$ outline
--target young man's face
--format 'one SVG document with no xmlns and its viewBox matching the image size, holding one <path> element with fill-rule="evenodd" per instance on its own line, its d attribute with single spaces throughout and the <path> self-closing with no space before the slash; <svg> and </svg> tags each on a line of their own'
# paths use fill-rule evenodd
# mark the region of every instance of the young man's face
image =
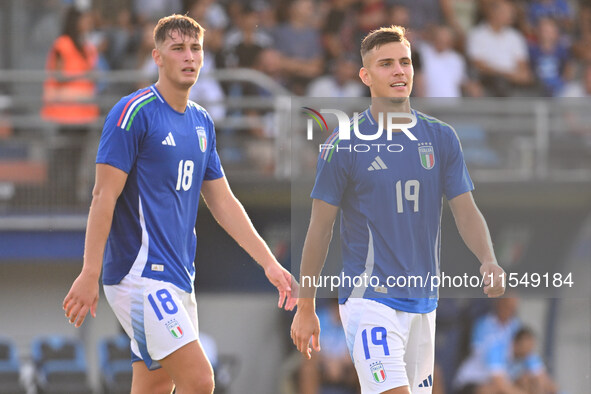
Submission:
<svg viewBox="0 0 591 394">
<path fill-rule="evenodd" d="M 203 61 L 203 37 L 197 38 L 186 35 L 182 35 L 177 31 L 172 31 L 170 35 L 162 42 L 157 44 L 153 52 L 153 58 L 159 68 L 159 78 L 164 79 L 180 88 L 189 89 L 197 80 Z"/>
<path fill-rule="evenodd" d="M 410 48 L 401 42 L 391 42 L 372 49 L 366 54 L 363 60 L 364 65 L 360 70 L 359 75 L 364 84 L 370 88 L 372 97 L 379 97 L 399 99 L 405 99 L 409 97 L 412 90 L 414 71 L 411 60 L 411 55 Z"/>
</svg>

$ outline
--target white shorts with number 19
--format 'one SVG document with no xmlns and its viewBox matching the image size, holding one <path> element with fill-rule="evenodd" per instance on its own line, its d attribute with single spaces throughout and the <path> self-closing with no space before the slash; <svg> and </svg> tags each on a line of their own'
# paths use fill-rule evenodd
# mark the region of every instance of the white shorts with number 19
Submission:
<svg viewBox="0 0 591 394">
<path fill-rule="evenodd" d="M 412 313 L 396 310 L 373 300 L 354 298 L 350 298 L 340 306 L 340 313 L 349 349 L 359 378 L 362 394 L 375 394 L 403 386 L 409 386 L 411 393 L 426 394 L 432 392 L 433 380 L 435 328 L 435 311 L 424 314 Z"/>
<path fill-rule="evenodd" d="M 176 350 L 198 338 L 198 328 L 197 307 L 194 293 L 188 293 L 169 283 L 129 274 L 118 285 L 104 285 L 105 295 L 118 320 L 131 340 L 132 361 L 143 360 L 149 369 L 153 370 L 160 367 L 158 361 L 171 354 Z"/>
</svg>

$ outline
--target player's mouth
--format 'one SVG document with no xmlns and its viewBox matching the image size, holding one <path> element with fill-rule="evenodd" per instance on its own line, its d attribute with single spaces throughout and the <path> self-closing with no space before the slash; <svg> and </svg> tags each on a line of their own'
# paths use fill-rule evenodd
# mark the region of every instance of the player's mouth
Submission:
<svg viewBox="0 0 591 394">
<path fill-rule="evenodd" d="M 191 75 L 195 74 L 196 70 L 194 67 L 186 67 L 182 69 L 183 74 L 186 74 Z"/>
<path fill-rule="evenodd" d="M 398 90 L 406 90 L 407 85 L 406 82 L 395 82 L 391 84 L 390 83 L 390 87 L 395 89 Z"/>
</svg>

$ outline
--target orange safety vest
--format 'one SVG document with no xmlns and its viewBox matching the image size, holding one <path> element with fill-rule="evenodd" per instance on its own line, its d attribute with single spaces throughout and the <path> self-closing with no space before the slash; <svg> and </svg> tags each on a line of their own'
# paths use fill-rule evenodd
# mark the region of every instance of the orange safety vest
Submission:
<svg viewBox="0 0 591 394">
<path fill-rule="evenodd" d="M 71 80 L 59 81 L 52 77 L 48 78 L 44 84 L 44 105 L 41 112 L 42 117 L 46 120 L 64 124 L 79 124 L 90 123 L 96 120 L 100 114 L 98 105 L 89 101 L 94 98 L 95 90 L 95 84 L 92 80 L 74 77 L 81 76 L 94 69 L 97 59 L 96 49 L 90 44 L 85 45 L 84 49 L 86 57 L 79 52 L 71 38 L 65 34 L 56 39 L 49 54 L 46 69 L 51 72 L 60 72 L 65 78 L 76 78 Z M 57 53 L 61 61 L 61 68 L 57 70 Z"/>
</svg>

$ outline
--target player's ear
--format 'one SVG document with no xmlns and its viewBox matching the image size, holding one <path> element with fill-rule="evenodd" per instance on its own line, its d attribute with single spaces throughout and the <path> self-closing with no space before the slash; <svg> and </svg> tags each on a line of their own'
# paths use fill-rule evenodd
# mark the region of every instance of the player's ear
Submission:
<svg viewBox="0 0 591 394">
<path fill-rule="evenodd" d="M 370 87 L 371 85 L 371 79 L 367 70 L 365 67 L 362 67 L 359 72 L 359 76 L 362 81 L 366 86 Z"/>
<path fill-rule="evenodd" d="M 152 51 L 152 56 L 154 61 L 157 66 L 161 66 L 162 65 L 162 61 L 160 53 L 158 49 L 156 48 L 155 47 Z"/>
</svg>

